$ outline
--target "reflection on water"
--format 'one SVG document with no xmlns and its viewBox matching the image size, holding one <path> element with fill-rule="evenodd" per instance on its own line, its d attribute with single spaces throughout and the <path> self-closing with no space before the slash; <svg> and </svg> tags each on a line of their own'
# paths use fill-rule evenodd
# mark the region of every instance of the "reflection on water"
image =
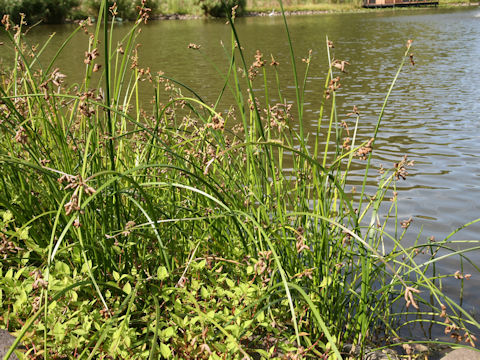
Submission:
<svg viewBox="0 0 480 360">
<path fill-rule="evenodd" d="M 312 49 L 314 58 L 307 82 L 305 120 L 305 130 L 313 133 L 317 130 L 319 107 L 326 70 L 325 39 L 327 35 L 335 44 L 335 55 L 340 59 L 349 61 L 348 74 L 342 76 L 342 87 L 338 94 L 340 120 L 351 121 L 345 116 L 355 104 L 361 113 L 360 130 L 363 139 L 368 139 L 374 128 L 384 97 L 404 52 L 407 39 L 413 39 L 414 66 L 406 66 L 391 97 L 376 146 L 374 166 L 389 166 L 406 154 L 416 165 L 407 181 L 399 183 L 400 218 L 414 217 L 414 222 L 405 241 L 411 243 L 423 227 L 421 240 L 433 236 L 440 240 L 461 225 L 480 216 L 480 171 L 478 157 L 480 150 L 480 23 L 478 9 L 441 10 L 437 9 L 374 11 L 369 13 L 290 17 L 289 22 L 300 70 L 304 69 L 301 59 Z M 193 88 L 210 102 L 214 102 L 222 85 L 221 77 L 206 59 L 211 60 L 222 72 L 228 64 L 221 42 L 227 44 L 230 40 L 229 27 L 222 21 L 191 20 L 171 22 L 152 22 L 143 28 L 140 38 L 142 45 L 140 51 L 141 66 L 150 66 L 153 72 L 160 70 Z M 284 95 L 291 101 L 295 100 L 287 42 L 280 16 L 237 19 L 238 31 L 249 60 L 253 62 L 253 53 L 259 48 L 268 60 L 272 53 L 280 64 L 279 68 Z M 57 63 L 73 82 L 82 68 L 87 36 L 81 33 Z M 50 27 L 37 27 L 30 35 L 31 44 L 39 42 L 53 31 L 57 32 L 52 49 L 73 29 L 72 25 Z M 473 312 L 478 312 L 480 304 L 472 289 L 480 287 L 480 279 L 472 279 L 466 294 L 469 295 L 467 307 Z M 480 223 L 455 235 L 459 239 L 479 239 Z M 458 264 L 452 260 L 440 270 L 444 274 L 458 271 Z M 187 45 L 192 42 L 201 45 L 201 51 L 188 50 Z M 124 24 L 115 36 L 119 40 L 126 29 Z M 359 170 L 351 183 L 361 182 Z M 151 96 L 151 90 L 145 87 L 144 96 Z M 480 253 L 473 256 L 474 262 L 480 262 Z M 228 107 L 228 96 L 223 101 L 222 106 Z M 264 82 L 257 78 L 258 87 Z"/>
</svg>

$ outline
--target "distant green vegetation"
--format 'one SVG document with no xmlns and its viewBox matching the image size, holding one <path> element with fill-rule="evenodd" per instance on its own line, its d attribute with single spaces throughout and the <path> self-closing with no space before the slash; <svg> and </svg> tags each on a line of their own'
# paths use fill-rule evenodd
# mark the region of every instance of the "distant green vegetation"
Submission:
<svg viewBox="0 0 480 360">
<path fill-rule="evenodd" d="M 61 22 L 72 15 L 72 8 L 78 4 L 78 0 L 19 0 L 15 1 L 9 0 L 0 0 L 0 14 L 9 14 L 12 20 L 17 23 L 20 19 L 20 14 L 23 13 L 27 16 L 26 20 L 30 23 L 34 23 L 41 20 L 45 22 L 52 23 Z"/>
<path fill-rule="evenodd" d="M 8 14 L 14 22 L 19 22 L 21 12 L 26 15 L 25 19 L 28 24 L 33 24 L 41 21 L 45 23 L 62 23 L 66 21 L 81 20 L 89 16 L 96 17 L 102 0 L 0 0 L 0 14 Z M 173 14 L 218 17 L 225 17 L 225 7 L 220 0 L 146 0 L 146 5 L 150 10 L 150 17 Z M 284 11 L 327 11 L 336 12 L 349 11 L 361 8 L 362 0 L 287 0 L 284 4 Z M 279 12 L 280 8 L 276 0 L 223 0 L 228 10 L 238 4 L 237 15 L 241 15 L 245 12 L 269 12 L 273 10 Z M 134 19 L 143 0 L 116 0 L 116 8 L 117 16 L 123 19 Z M 451 0 L 441 0 L 442 4 L 468 3 L 471 1 Z M 109 0 L 109 6 L 113 5 L 113 1 Z"/>
<path fill-rule="evenodd" d="M 96 17 L 100 8 L 101 0 L 20 0 L 13 1 L 9 0 L 0 0 L 0 13 L 10 15 L 13 21 L 19 22 L 21 12 L 26 15 L 25 21 L 30 24 L 39 21 L 43 21 L 49 23 L 61 23 L 67 20 L 80 20 L 90 16 Z M 149 15 L 154 16 L 164 14 L 182 14 L 203 15 L 217 17 L 225 16 L 225 8 L 221 0 L 146 0 L 146 6 L 151 10 Z M 142 4 L 142 0 L 117 0 L 115 3 L 117 16 L 126 19 L 135 19 L 138 11 Z M 239 8 L 237 12 L 239 15 L 245 8 L 245 0 L 229 0 L 223 1 L 228 9 L 238 4 Z M 109 0 L 109 7 L 114 6 L 114 1 Z"/>
</svg>

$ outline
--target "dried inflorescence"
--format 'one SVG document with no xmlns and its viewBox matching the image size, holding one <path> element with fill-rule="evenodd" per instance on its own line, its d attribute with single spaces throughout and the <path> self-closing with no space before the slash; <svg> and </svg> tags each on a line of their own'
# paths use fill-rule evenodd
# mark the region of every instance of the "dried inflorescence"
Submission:
<svg viewBox="0 0 480 360">
<path fill-rule="evenodd" d="M 394 163 L 395 173 L 395 177 L 398 181 L 401 177 L 404 181 L 408 175 L 407 167 L 410 167 L 414 165 L 414 161 L 408 161 L 408 158 L 406 154 L 399 163 Z"/>
<path fill-rule="evenodd" d="M 309 248 L 305 243 L 304 233 L 304 229 L 302 227 L 298 227 L 295 234 L 296 240 L 296 247 L 297 253 L 300 253 L 304 251 L 305 250 L 309 250 Z"/>
<path fill-rule="evenodd" d="M 465 279 L 467 280 L 471 278 L 471 274 L 464 274 L 459 271 L 456 271 L 454 274 L 455 279 Z"/>
<path fill-rule="evenodd" d="M 359 116 L 360 114 L 360 113 L 356 105 L 354 105 L 352 111 L 352 112 L 346 114 L 347 116 L 351 116 L 354 115 Z"/>
<path fill-rule="evenodd" d="M 95 95 L 95 91 L 96 90 L 92 89 L 82 93 L 77 93 L 78 98 L 79 96 L 80 102 L 79 107 L 80 113 L 86 117 L 90 117 L 95 114 L 95 110 L 94 107 L 89 104 L 89 99 L 91 99 L 97 101 L 101 101 L 103 100 L 103 96 L 101 94 Z"/>
<path fill-rule="evenodd" d="M 110 12 L 112 16 L 117 16 L 118 14 L 117 8 L 117 4 L 115 1 L 109 8 L 109 12 Z"/>
<path fill-rule="evenodd" d="M 344 60 L 335 60 L 332 62 L 332 66 L 340 70 L 341 72 L 346 73 L 347 73 L 345 69 L 346 67 L 346 65 L 350 65 L 350 63 Z"/>
<path fill-rule="evenodd" d="M 356 157 L 357 155 L 360 159 L 365 160 L 367 159 L 367 155 L 373 150 L 373 143 L 375 139 L 373 138 L 371 138 L 367 143 L 366 145 L 362 147 L 356 152 Z"/>
<path fill-rule="evenodd" d="M 213 116 L 211 122 L 206 124 L 205 128 L 210 128 L 215 130 L 219 130 L 223 131 L 225 126 L 225 121 L 223 118 L 221 113 L 218 113 Z"/>
<path fill-rule="evenodd" d="M 258 50 L 257 49 L 255 56 L 255 60 L 253 64 L 250 67 L 248 71 L 249 75 L 249 79 L 252 80 L 258 75 L 258 69 L 263 67 L 264 66 L 266 62 L 263 58 L 263 54 Z"/>
<path fill-rule="evenodd" d="M 407 308 L 411 305 L 416 309 L 418 310 L 419 308 L 414 298 L 413 293 L 420 293 L 420 291 L 419 290 L 412 287 L 408 287 L 408 285 L 405 290 L 404 297 L 404 298 L 406 302 L 406 306 Z"/>
<path fill-rule="evenodd" d="M 293 278 L 301 278 L 306 277 L 310 279 L 313 279 L 313 273 L 315 269 L 316 268 L 307 268 L 301 272 L 294 275 Z"/>
<path fill-rule="evenodd" d="M 51 82 L 54 86 L 59 87 L 62 85 L 63 81 L 66 77 L 58 68 L 56 68 L 49 77 L 49 78 L 40 84 L 39 86 L 42 90 L 44 94 L 44 99 L 47 100 L 49 99 L 48 88 L 48 86 Z"/>
<path fill-rule="evenodd" d="M 65 213 L 67 216 L 71 214 L 72 212 L 76 211 L 80 211 L 81 209 L 79 205 L 79 199 L 77 194 L 75 192 L 70 199 L 70 201 L 64 205 Z"/>
<path fill-rule="evenodd" d="M 77 22 L 82 29 L 84 33 L 85 34 L 91 36 L 89 37 L 93 37 L 93 34 L 90 33 L 88 27 L 89 27 L 93 26 L 93 22 L 91 17 L 88 17 L 87 19 L 79 21 L 74 21 Z"/>
<path fill-rule="evenodd" d="M 125 228 L 123 232 L 122 233 L 123 236 L 129 236 L 131 234 L 132 230 L 135 226 L 136 225 L 135 221 L 128 221 L 125 226 Z"/>
<path fill-rule="evenodd" d="M 11 255 L 16 254 L 22 250 L 21 248 L 16 245 L 13 241 L 8 240 L 8 239 L 1 231 L 0 233 L 0 258 L 6 259 Z"/>
<path fill-rule="evenodd" d="M 340 77 L 333 78 L 335 79 L 330 80 L 328 87 L 325 94 L 326 94 L 326 99 L 329 99 L 331 95 L 341 87 L 340 81 Z"/>
<path fill-rule="evenodd" d="M 350 136 L 350 133 L 348 125 L 346 122 L 347 121 L 342 121 L 340 125 L 342 127 L 346 130 L 347 134 L 347 136 Z"/>
<path fill-rule="evenodd" d="M 312 52 L 312 50 L 310 49 L 306 58 L 302 58 L 302 62 L 306 63 L 307 65 L 310 64 Z"/>
<path fill-rule="evenodd" d="M 152 10 L 146 6 L 146 0 L 142 0 L 141 2 L 141 6 L 139 6 L 137 7 L 139 11 L 139 22 L 143 21 L 144 23 L 145 24 L 146 24 L 150 16 L 150 13 Z"/>
<path fill-rule="evenodd" d="M 89 52 L 87 51 L 86 50 L 85 55 L 84 63 L 88 65 L 89 64 L 95 59 L 99 56 L 99 53 L 97 48 L 96 48 Z"/>
<path fill-rule="evenodd" d="M 48 282 L 44 279 L 41 271 L 39 270 L 35 270 L 31 272 L 28 274 L 34 278 L 34 281 L 32 285 L 32 289 L 34 290 L 47 288 Z"/>
<path fill-rule="evenodd" d="M 66 183 L 64 190 L 74 189 L 74 192 L 71 197 L 69 202 L 64 205 L 66 215 L 70 215 L 73 211 L 80 211 L 78 191 L 80 189 L 84 191 L 88 195 L 93 195 L 96 191 L 95 189 L 88 185 L 84 182 L 80 175 L 76 176 L 69 175 L 64 173 L 57 181 L 62 184 Z"/>
<path fill-rule="evenodd" d="M 20 126 L 16 133 L 15 137 L 14 138 L 16 142 L 21 144 L 24 145 L 27 143 L 28 138 L 27 133 L 24 127 L 22 126 Z"/>
<path fill-rule="evenodd" d="M 11 29 L 10 15 L 5 14 L 2 19 L 1 22 L 4 26 L 5 30 L 8 31 Z"/>
<path fill-rule="evenodd" d="M 238 4 L 234 6 L 233 6 L 231 10 L 231 15 L 233 21 L 236 17 L 236 12 L 239 6 Z"/>
<path fill-rule="evenodd" d="M 404 220 L 401 222 L 401 227 L 404 229 L 408 229 L 411 224 L 413 221 L 412 217 L 408 218 L 410 219 Z"/>
<path fill-rule="evenodd" d="M 275 60 L 276 59 L 272 56 L 274 55 L 271 55 L 271 59 L 270 66 L 272 66 L 277 67 L 279 64 L 279 62 Z"/>
<path fill-rule="evenodd" d="M 457 342 L 463 341 L 468 344 L 475 348 L 475 341 L 477 341 L 476 336 L 472 334 L 468 331 L 464 331 L 463 335 L 460 334 L 460 328 L 455 324 L 451 320 L 446 313 L 446 309 L 445 305 L 441 304 L 442 312 L 439 317 L 445 318 L 444 323 L 446 326 L 444 331 L 445 335 L 451 335 L 449 336 Z"/>
<path fill-rule="evenodd" d="M 271 116 L 269 118 L 270 120 L 270 128 L 276 128 L 279 132 L 283 129 L 292 118 L 291 114 L 292 104 L 288 104 L 286 103 L 278 103 L 270 107 L 268 111 L 264 111 Z"/>
<path fill-rule="evenodd" d="M 271 266 L 273 258 L 271 257 L 272 253 L 272 251 L 260 251 L 259 253 L 260 257 L 254 266 L 254 277 L 252 280 L 253 283 L 257 276 L 261 276 L 263 285 L 266 285 L 269 281 L 270 280 L 269 275 L 273 270 Z"/>
<path fill-rule="evenodd" d="M 64 187 L 64 190 L 73 189 L 75 190 L 79 188 L 83 189 L 83 190 L 87 195 L 91 195 L 95 193 L 97 191 L 85 183 L 80 175 L 74 176 L 66 174 L 63 174 L 57 181 L 62 184 L 64 183 L 68 184 Z"/>
<path fill-rule="evenodd" d="M 198 45 L 194 43 L 190 43 L 188 46 L 189 49 L 198 50 L 201 48 L 201 45 Z"/>
</svg>

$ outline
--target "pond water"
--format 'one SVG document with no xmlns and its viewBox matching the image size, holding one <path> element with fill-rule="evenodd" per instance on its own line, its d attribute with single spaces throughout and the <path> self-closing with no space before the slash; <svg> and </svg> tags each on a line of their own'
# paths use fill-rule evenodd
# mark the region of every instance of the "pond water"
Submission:
<svg viewBox="0 0 480 360">
<path fill-rule="evenodd" d="M 307 80 L 305 131 L 314 134 L 317 129 L 319 108 L 327 67 L 325 43 L 326 35 L 335 43 L 335 57 L 349 61 L 348 74 L 342 74 L 342 87 L 338 93 L 339 119 L 354 123 L 346 115 L 355 104 L 361 113 L 360 127 L 361 139 L 368 139 L 372 133 L 387 90 L 401 60 L 407 39 L 412 39 L 415 65 L 407 64 L 391 96 L 376 146 L 374 165 L 389 167 L 406 155 L 416 163 L 406 181 L 399 182 L 399 218 L 414 218 L 405 241 L 411 244 L 421 230 L 420 240 L 426 241 L 431 235 L 440 240 L 460 226 L 480 216 L 480 8 L 446 10 L 428 9 L 373 11 L 367 13 L 297 16 L 288 19 L 300 71 L 305 67 L 301 60 L 312 48 L 313 56 L 310 74 Z M 230 42 L 230 29 L 224 21 L 189 20 L 185 21 L 153 21 L 143 27 L 139 40 L 141 65 L 148 66 L 190 86 L 210 102 L 214 102 L 222 85 L 222 80 L 207 58 L 223 71 L 228 64 L 220 42 Z M 288 100 L 295 100 L 287 41 L 281 17 L 237 18 L 239 35 L 250 64 L 256 49 L 261 50 L 267 60 L 273 55 L 279 63 L 280 80 Z M 82 33 L 58 60 L 58 65 L 73 82 L 82 71 L 86 37 Z M 57 34 L 52 41 L 52 50 L 72 31 L 73 25 L 36 27 L 30 34 L 30 43 L 41 42 L 54 30 Z M 466 306 L 478 319 L 480 279 L 478 272 L 469 282 L 465 290 Z M 455 239 L 480 239 L 480 222 L 456 234 Z M 450 275 L 459 269 L 458 262 L 452 259 L 445 262 L 440 272 Z M 457 298 L 458 281 L 446 281 L 445 286 Z M 200 52 L 187 49 L 189 42 L 201 45 Z M 480 251 L 469 255 L 480 266 Z M 361 179 L 359 171 L 352 179 L 352 184 L 359 183 Z M 128 23 L 119 27 L 117 38 L 127 29 Z M 151 90 L 145 90 L 144 97 L 151 96 Z M 228 106 L 228 97 L 221 106 Z M 378 181 L 372 176 L 371 185 Z M 256 79 L 259 88 L 263 81 Z"/>
</svg>

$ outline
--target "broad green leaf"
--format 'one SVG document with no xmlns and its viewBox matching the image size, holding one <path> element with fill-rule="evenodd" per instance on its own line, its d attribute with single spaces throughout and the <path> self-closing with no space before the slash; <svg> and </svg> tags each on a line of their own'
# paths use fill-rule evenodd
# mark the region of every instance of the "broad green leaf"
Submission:
<svg viewBox="0 0 480 360">
<path fill-rule="evenodd" d="M 227 285 L 229 288 L 233 288 L 235 285 L 234 281 L 228 278 L 225 279 Z"/>
<path fill-rule="evenodd" d="M 165 266 L 160 266 L 157 270 L 157 276 L 160 281 L 162 281 L 168 278 L 169 274 L 168 275 L 168 271 Z"/>
<path fill-rule="evenodd" d="M 28 249 L 37 253 L 38 254 L 42 255 L 42 254 L 46 253 L 46 249 L 40 247 L 31 239 L 27 237 L 28 238 L 23 239 Z"/>
<path fill-rule="evenodd" d="M 60 261 L 56 261 L 55 266 L 55 270 L 60 274 L 69 276 L 70 274 L 70 270 L 69 266 L 65 263 Z"/>
<path fill-rule="evenodd" d="M 131 286 L 129 282 L 128 282 L 124 285 L 123 290 L 126 294 L 130 294 L 132 289 Z"/>
<path fill-rule="evenodd" d="M 57 322 L 54 327 L 53 332 L 56 342 L 62 342 L 64 339 L 66 335 L 66 329 L 63 323 Z"/>
<path fill-rule="evenodd" d="M 27 227 L 20 228 L 16 228 L 16 234 L 19 239 L 23 240 L 27 240 L 29 237 L 29 231 L 30 227 L 26 226 Z"/>
<path fill-rule="evenodd" d="M 120 276 L 118 272 L 114 271 L 113 270 L 112 274 L 115 281 L 118 281 L 120 278 Z"/>
<path fill-rule="evenodd" d="M 11 211 L 8 210 L 6 211 L 1 212 L 3 220 L 4 223 L 8 223 L 9 221 L 13 219 L 13 215 Z"/>
<path fill-rule="evenodd" d="M 162 331 L 162 339 L 166 341 L 167 341 L 177 333 L 173 327 L 168 327 Z"/>
<path fill-rule="evenodd" d="M 200 289 L 201 295 L 204 299 L 208 299 L 209 297 L 209 292 L 206 288 L 202 286 L 201 291 Z"/>
<path fill-rule="evenodd" d="M 171 350 L 169 346 L 163 343 L 161 343 L 160 346 L 160 352 L 163 358 L 168 359 L 171 357 Z"/>
<path fill-rule="evenodd" d="M 262 311 L 258 314 L 257 319 L 259 322 L 263 322 L 265 318 L 265 315 L 263 311 Z"/>
</svg>

